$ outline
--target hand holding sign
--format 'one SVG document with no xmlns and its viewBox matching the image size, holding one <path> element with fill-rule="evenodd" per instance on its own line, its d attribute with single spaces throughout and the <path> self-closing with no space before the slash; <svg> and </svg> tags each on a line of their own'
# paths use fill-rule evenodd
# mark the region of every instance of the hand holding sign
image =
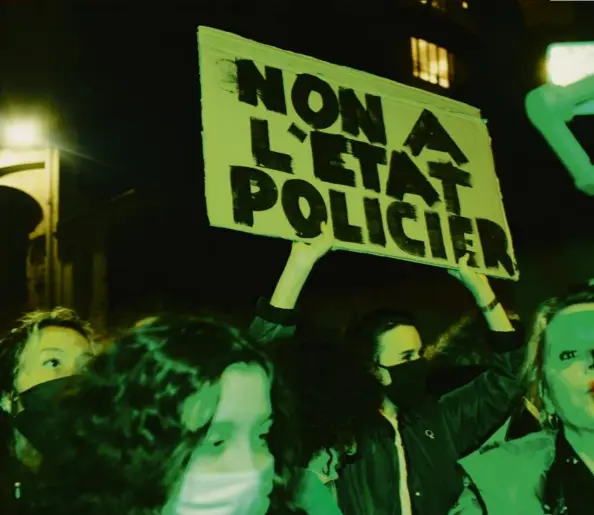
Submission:
<svg viewBox="0 0 594 515">
<path fill-rule="evenodd" d="M 331 227 L 324 221 L 321 225 L 321 234 L 309 242 L 298 241 L 293 243 L 289 260 L 295 266 L 301 268 L 313 268 L 317 261 L 331 250 L 334 244 L 334 236 Z"/>
<path fill-rule="evenodd" d="M 471 293 L 479 305 L 485 305 L 489 303 L 493 300 L 494 294 L 486 276 L 477 272 L 469 266 L 470 253 L 466 253 L 458 262 L 459 270 L 448 270 L 449 274 L 462 282 Z"/>
<path fill-rule="evenodd" d="M 317 261 L 325 255 L 334 246 L 334 236 L 330 227 L 324 221 L 321 225 L 321 234 L 314 238 L 309 242 L 298 241 L 293 243 L 289 258 L 272 296 L 270 300 L 270 305 L 276 308 L 287 310 L 292 310 L 296 307 L 297 300 L 310 273 Z"/>
</svg>

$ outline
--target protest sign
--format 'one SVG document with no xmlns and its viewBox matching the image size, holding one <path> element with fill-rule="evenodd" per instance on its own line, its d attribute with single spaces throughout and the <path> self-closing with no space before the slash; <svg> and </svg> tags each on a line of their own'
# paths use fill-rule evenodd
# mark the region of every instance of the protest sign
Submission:
<svg viewBox="0 0 594 515">
<path fill-rule="evenodd" d="M 467 251 L 471 254 L 470 265 L 491 276 L 517 280 L 518 272 L 493 161 L 488 131 L 476 108 L 362 72 L 285 51 L 207 27 L 198 28 L 207 213 L 211 225 L 261 235 L 303 241 L 319 235 L 321 222 L 330 223 L 339 249 L 348 250 L 452 268 Z"/>
</svg>

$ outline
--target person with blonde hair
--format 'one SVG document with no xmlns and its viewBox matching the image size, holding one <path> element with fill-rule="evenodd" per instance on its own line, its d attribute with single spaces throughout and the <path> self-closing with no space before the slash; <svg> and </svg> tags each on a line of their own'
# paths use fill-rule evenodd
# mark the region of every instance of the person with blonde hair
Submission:
<svg viewBox="0 0 594 515">
<path fill-rule="evenodd" d="M 3 512 L 15 515 L 26 501 L 32 483 L 36 483 L 36 474 L 45 453 L 57 451 L 60 435 L 49 427 L 53 407 L 52 399 L 65 385 L 66 379 L 80 372 L 99 350 L 94 343 L 92 328 L 72 310 L 60 306 L 48 311 L 40 310 L 26 313 L 0 341 L 0 502 Z"/>
<path fill-rule="evenodd" d="M 483 453 L 463 459 L 460 463 L 467 476 L 466 488 L 450 515 L 529 515 L 561 514 L 578 515 L 594 512 L 594 287 L 591 282 L 564 295 L 547 300 L 538 308 L 530 335 L 524 373 L 527 387 L 526 400 L 530 410 L 538 419 L 542 430 Z"/>
</svg>

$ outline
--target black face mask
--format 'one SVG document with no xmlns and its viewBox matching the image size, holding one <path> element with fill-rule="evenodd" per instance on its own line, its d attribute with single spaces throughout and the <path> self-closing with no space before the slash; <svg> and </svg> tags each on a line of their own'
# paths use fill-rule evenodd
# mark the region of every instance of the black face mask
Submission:
<svg viewBox="0 0 594 515">
<path fill-rule="evenodd" d="M 416 360 L 410 361 L 397 365 L 389 367 L 381 367 L 389 372 L 391 379 L 391 384 L 384 386 L 387 397 L 391 400 L 398 409 L 406 410 L 418 406 L 423 400 L 426 394 L 428 371 L 427 363 L 425 359 L 421 358 Z"/>
<path fill-rule="evenodd" d="M 60 447 L 64 444 L 62 435 L 66 420 L 61 411 L 62 400 L 68 395 L 69 391 L 76 389 L 77 376 L 71 376 L 42 383 L 22 392 L 18 396 L 23 408 L 13 419 L 13 425 L 43 456 L 59 451 Z"/>
</svg>

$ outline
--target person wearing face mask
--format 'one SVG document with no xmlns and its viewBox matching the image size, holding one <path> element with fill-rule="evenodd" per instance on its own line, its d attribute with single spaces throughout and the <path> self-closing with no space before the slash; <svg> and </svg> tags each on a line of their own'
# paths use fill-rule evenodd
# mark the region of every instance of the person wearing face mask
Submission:
<svg viewBox="0 0 594 515">
<path fill-rule="evenodd" d="M 40 513 L 55 512 L 64 515 L 146 515 L 307 515 L 298 506 L 298 484 L 307 483 L 309 493 L 315 493 L 316 485 L 297 472 L 295 460 L 299 444 L 285 410 L 287 392 L 275 373 L 269 357 L 231 326 L 211 319 L 173 315 L 148 318 L 121 337 L 78 378 L 77 393 L 65 401 L 64 417 L 72 425 L 68 447 L 51 465 L 61 471 L 54 481 L 48 478 L 37 498 L 36 510 Z M 316 501 L 322 504 L 329 495 L 320 484 Z M 322 506 L 317 514 L 334 515 Z M 66 500 L 56 503 L 56 491 Z"/>
<path fill-rule="evenodd" d="M 0 342 L 0 462 L 1 486 L 0 501 L 4 512 L 16 515 L 27 499 L 27 493 L 41 464 L 42 456 L 59 448 L 60 436 L 48 426 L 54 400 L 66 387 L 68 377 L 78 373 L 96 353 L 97 349 L 92 343 L 92 332 L 89 325 L 78 317 L 73 311 L 63 308 L 56 308 L 51 311 L 37 311 L 26 314 L 19 322 Z"/>
<path fill-rule="evenodd" d="M 594 287 L 592 282 L 566 294 L 547 300 L 537 310 L 528 343 L 528 352 L 524 368 L 530 412 L 536 415 L 542 430 L 504 444 L 481 455 L 474 455 L 461 460 L 460 464 L 467 475 L 467 486 L 458 503 L 451 511 L 449 515 L 506 515 L 510 514 L 543 515 L 552 514 L 584 515 L 593 513 L 594 496 Z"/>
<path fill-rule="evenodd" d="M 375 427 L 356 442 L 357 452 L 340 472 L 336 483 L 339 505 L 345 515 L 442 515 L 453 505 L 463 489 L 462 479 L 457 472 L 457 460 L 476 449 L 503 423 L 521 393 L 519 374 L 524 355 L 522 336 L 514 328 L 485 277 L 473 271 L 468 265 L 469 256 L 465 256 L 459 263 L 459 270 L 449 272 L 464 284 L 475 299 L 487 322 L 490 342 L 495 354 L 486 371 L 466 385 L 436 399 L 426 394 L 427 364 L 422 357 L 422 342 L 414 320 L 406 313 L 383 310 L 370 314 L 352 326 L 345 337 L 352 350 L 360 353 L 360 358 L 384 386 L 384 398 L 376 407 Z M 332 235 L 323 227 L 322 235 L 309 244 L 302 242 L 294 243 L 287 263 L 270 301 L 260 300 L 257 317 L 252 321 L 251 332 L 262 344 L 294 332 L 296 325 L 295 306 L 299 295 L 315 263 L 332 248 Z"/>
</svg>

